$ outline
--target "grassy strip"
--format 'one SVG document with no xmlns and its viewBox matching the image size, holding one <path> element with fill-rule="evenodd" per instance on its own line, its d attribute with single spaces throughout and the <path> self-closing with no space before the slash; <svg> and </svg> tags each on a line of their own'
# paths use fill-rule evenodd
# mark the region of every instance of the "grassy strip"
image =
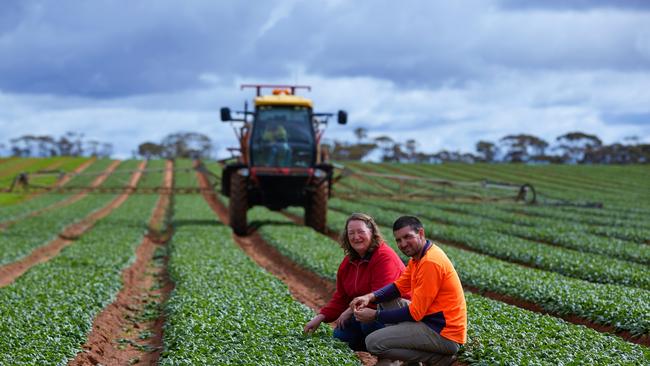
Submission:
<svg viewBox="0 0 650 366">
<path fill-rule="evenodd" d="M 200 196 L 181 196 L 176 199 L 175 220 L 176 231 L 171 245 L 170 274 L 177 287 L 166 305 L 167 319 L 164 335 L 165 350 L 160 361 L 160 365 L 199 364 L 279 365 L 284 364 L 317 365 L 356 365 L 358 361 L 345 345 L 332 338 L 330 329 L 322 326 L 314 336 L 302 336 L 302 327 L 313 315 L 309 309 L 293 300 L 284 284 L 251 261 L 232 241 L 230 229 L 214 221 L 214 214 Z"/>
<path fill-rule="evenodd" d="M 501 364 L 586 364 L 599 365 L 622 364 L 643 364 L 650 356 L 650 351 L 646 348 L 626 342 L 617 337 L 597 332 L 588 328 L 571 324 L 557 318 L 532 312 L 472 294 L 467 294 L 469 331 L 469 341 L 462 350 L 461 359 L 467 362 L 486 365 Z M 314 238 L 307 242 L 301 237 L 294 239 L 284 236 L 284 229 L 292 225 L 282 215 L 260 209 L 252 214 L 268 224 L 260 229 L 262 235 L 280 250 L 299 263 L 320 263 L 316 267 L 323 269 L 313 271 L 325 278 L 333 278 L 342 254 L 323 257 L 312 253 L 330 250 L 320 247 L 334 247 L 340 254 L 340 249 L 324 237 Z M 480 274 L 491 273 L 494 268 L 476 259 L 497 261 L 490 258 L 449 247 L 443 246 L 459 272 L 465 284 L 468 280 L 462 273 L 468 264 Z M 505 274 L 501 272 L 495 272 L 495 278 Z M 521 280 L 525 282 L 528 277 L 520 276 Z M 568 296 L 563 296 L 562 301 L 567 300 Z M 523 340 L 513 343 L 513 339 Z M 293 230 L 302 230 L 298 226 Z"/>
<path fill-rule="evenodd" d="M 597 284 L 569 277 L 556 273 L 530 268 L 526 268 L 484 255 L 470 252 L 449 246 L 441 245 L 455 264 L 463 282 L 484 290 L 494 291 L 527 301 L 534 302 L 551 312 L 563 315 L 574 314 L 594 322 L 613 326 L 618 329 L 630 331 L 633 335 L 650 334 L 650 291 L 618 285 Z M 525 251 L 519 251 L 507 241 L 502 245 L 499 240 L 491 237 L 479 227 L 445 227 L 436 223 L 428 225 L 425 221 L 426 232 L 434 237 L 441 236 L 475 246 L 487 251 L 494 247 L 507 254 L 510 248 L 514 256 L 527 256 Z M 380 224 L 389 225 L 401 212 L 373 208 L 369 205 L 338 201 L 329 202 L 346 212 L 363 211 L 370 213 Z M 531 255 L 530 261 L 543 260 Z M 545 258 L 550 258 L 550 249 Z"/>
<path fill-rule="evenodd" d="M 111 302 L 121 287 L 121 273 L 134 259 L 134 248 L 141 242 L 148 219 L 157 200 L 155 194 L 130 197 L 122 206 L 100 221 L 74 244 L 64 249 L 60 255 L 49 261 L 33 268 L 11 285 L 0 290 L 0 365 L 64 364 L 78 352 L 85 341 L 95 316 Z"/>
</svg>

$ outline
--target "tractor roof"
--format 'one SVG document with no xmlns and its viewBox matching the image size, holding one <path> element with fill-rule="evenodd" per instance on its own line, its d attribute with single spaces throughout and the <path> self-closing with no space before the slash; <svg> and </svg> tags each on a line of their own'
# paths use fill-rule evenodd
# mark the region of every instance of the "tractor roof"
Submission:
<svg viewBox="0 0 650 366">
<path fill-rule="evenodd" d="M 273 95 L 268 95 L 260 96 L 256 97 L 254 101 L 256 106 L 301 106 L 305 107 L 312 108 L 312 101 L 309 99 L 291 94 L 288 90 L 282 90 L 280 91 L 274 90 Z"/>
</svg>

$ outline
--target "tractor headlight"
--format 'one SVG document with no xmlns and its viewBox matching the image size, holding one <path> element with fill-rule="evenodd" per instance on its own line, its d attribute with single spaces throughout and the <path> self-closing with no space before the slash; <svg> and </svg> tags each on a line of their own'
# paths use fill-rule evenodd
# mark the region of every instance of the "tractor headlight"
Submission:
<svg viewBox="0 0 650 366">
<path fill-rule="evenodd" d="M 242 168 L 237 171 L 238 174 L 244 177 L 248 177 L 250 173 L 249 169 L 247 168 Z"/>
</svg>

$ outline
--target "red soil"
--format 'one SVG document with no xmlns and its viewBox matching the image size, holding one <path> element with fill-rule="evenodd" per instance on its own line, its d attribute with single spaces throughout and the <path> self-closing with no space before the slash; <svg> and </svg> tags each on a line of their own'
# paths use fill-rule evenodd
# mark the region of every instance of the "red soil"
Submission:
<svg viewBox="0 0 650 366">
<path fill-rule="evenodd" d="M 87 341 L 82 347 L 83 351 L 79 353 L 75 359 L 69 362 L 69 365 L 100 365 L 156 364 L 162 350 L 164 318 L 161 305 L 168 299 L 173 287 L 167 273 L 167 256 L 157 262 L 154 253 L 159 246 L 148 234 L 136 250 L 136 260 L 130 267 L 123 271 L 122 277 L 124 284 L 115 301 L 109 305 L 95 318 Z M 149 223 L 150 227 L 158 227 L 163 221 L 170 208 L 170 190 L 173 185 L 173 164 L 168 160 L 164 178 L 164 187 L 168 189 L 160 197 Z M 141 317 L 144 308 L 156 308 L 160 313 L 155 319 Z"/>
</svg>

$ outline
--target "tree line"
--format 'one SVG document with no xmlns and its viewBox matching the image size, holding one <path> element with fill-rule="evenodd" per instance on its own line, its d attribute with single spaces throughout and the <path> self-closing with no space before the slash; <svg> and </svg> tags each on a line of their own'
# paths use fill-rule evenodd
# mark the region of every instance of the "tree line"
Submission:
<svg viewBox="0 0 650 366">
<path fill-rule="evenodd" d="M 8 149 L 8 155 L 16 157 L 44 157 L 67 156 L 77 157 L 86 156 L 93 156 L 103 158 L 109 158 L 113 153 L 113 144 L 85 138 L 84 133 L 72 132 L 67 132 L 59 138 L 47 135 L 25 135 L 10 139 L 8 144 L 0 143 L 0 153 Z M 215 148 L 213 142 L 205 135 L 194 132 L 177 132 L 168 135 L 159 142 L 144 142 L 138 145 L 137 150 L 132 151 L 132 156 L 136 158 L 153 159 L 160 158 L 164 159 L 183 158 L 211 158 Z"/>
<path fill-rule="evenodd" d="M 0 151 L 8 149 L 9 155 L 17 157 L 42 157 L 71 156 L 76 157 L 85 156 L 110 157 L 113 153 L 113 145 L 110 143 L 102 142 L 92 139 L 85 139 L 85 134 L 70 131 L 57 138 L 49 135 L 25 135 L 18 137 L 9 139 L 8 146 L 0 142 Z"/>
<path fill-rule="evenodd" d="M 332 160 L 362 160 L 375 153 L 379 160 L 386 162 L 419 162 L 423 163 L 462 162 L 466 163 L 483 162 L 543 163 L 602 164 L 650 163 L 650 144 L 640 143 L 637 137 L 626 138 L 625 143 L 604 144 L 598 136 L 581 132 L 570 132 L 557 137 L 552 143 L 533 135 L 525 134 L 507 135 L 495 142 L 483 140 L 476 142 L 474 152 L 466 152 L 443 150 L 433 153 L 420 152 L 418 144 L 413 138 L 401 143 L 385 135 L 370 138 L 367 128 L 359 127 L 354 130 L 357 142 L 334 141 L 325 145 Z M 28 135 L 10 139 L 8 147 L 0 142 L 0 151 L 8 149 L 9 155 L 20 157 L 87 156 L 110 157 L 113 153 L 113 145 L 109 143 L 85 139 L 83 133 L 67 132 L 60 137 Z M 195 132 L 176 132 L 167 135 L 159 142 L 146 141 L 140 144 L 132 153 L 133 158 L 155 159 L 194 158 L 206 159 L 213 158 L 217 147 L 208 136 Z"/>
<path fill-rule="evenodd" d="M 179 158 L 202 159 L 207 159 L 211 158 L 216 147 L 209 137 L 203 134 L 195 132 L 177 132 L 168 135 L 162 139 L 159 143 L 149 141 L 139 144 L 137 151 L 133 152 L 134 157 L 139 157 L 147 159 L 156 159 L 160 158 L 169 159 Z"/>
<path fill-rule="evenodd" d="M 335 160 L 362 160 L 373 153 L 378 153 L 380 160 L 386 162 L 417 162 L 426 163 L 459 162 L 467 163 L 482 162 L 528 163 L 615 164 L 650 163 L 650 144 L 642 144 L 637 137 L 626 138 L 626 143 L 604 144 L 598 136 L 578 131 L 566 133 L 558 137 L 551 143 L 534 135 L 524 134 L 506 135 L 496 142 L 482 140 L 475 143 L 475 152 L 466 152 L 443 150 L 433 153 L 418 152 L 418 144 L 413 138 L 401 143 L 385 135 L 369 138 L 367 129 L 360 127 L 353 130 L 358 142 L 354 143 L 335 141 L 328 145 L 330 157 Z"/>
</svg>

